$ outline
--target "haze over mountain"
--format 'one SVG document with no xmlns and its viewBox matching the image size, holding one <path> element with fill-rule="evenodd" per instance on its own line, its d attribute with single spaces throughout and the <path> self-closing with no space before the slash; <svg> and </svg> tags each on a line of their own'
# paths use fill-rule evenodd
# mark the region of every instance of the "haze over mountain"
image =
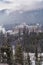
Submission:
<svg viewBox="0 0 43 65">
<path fill-rule="evenodd" d="M 17 23 L 18 24 L 24 22 L 29 23 L 27 24 L 34 23 L 41 23 L 42 25 L 43 21 L 43 0 L 0 0 L 0 25 L 5 24 L 16 24 Z"/>
<path fill-rule="evenodd" d="M 29 24 L 34 23 L 38 23 L 43 24 L 43 9 L 41 9 L 29 11 L 18 10 L 10 12 L 12 11 L 5 9 L 1 10 L 0 11 L 0 24 L 3 24 L 1 23 L 6 24 L 14 24 L 19 23 L 17 24 L 22 23 L 24 22 Z"/>
</svg>

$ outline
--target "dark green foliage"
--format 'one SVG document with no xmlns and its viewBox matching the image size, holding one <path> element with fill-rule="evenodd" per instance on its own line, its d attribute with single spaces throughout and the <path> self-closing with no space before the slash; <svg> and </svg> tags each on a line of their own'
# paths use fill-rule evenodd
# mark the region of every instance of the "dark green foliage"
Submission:
<svg viewBox="0 0 43 65">
<path fill-rule="evenodd" d="M 6 63 L 11 64 L 12 62 L 12 48 L 10 44 L 9 45 L 9 40 L 5 38 L 5 44 L 4 42 L 1 48 L 1 52 L 2 56 L 1 54 L 2 58 L 2 63 Z M 4 54 L 5 53 L 7 54 Z"/>
<path fill-rule="evenodd" d="M 38 61 L 38 51 L 36 46 L 35 55 L 36 61 Z"/>
<path fill-rule="evenodd" d="M 22 36 L 23 40 L 23 46 L 24 50 L 26 50 L 28 52 L 29 41 L 29 37 L 28 32 L 29 32 L 27 27 L 27 30 L 26 27 L 24 27 L 23 32 L 23 38 Z"/>
<path fill-rule="evenodd" d="M 29 33 L 29 30 L 25 27 L 24 26 L 23 33 L 23 37 L 22 35 L 23 43 L 23 49 L 27 52 L 31 51 L 29 52 L 35 52 L 35 50 L 36 46 L 40 45 L 42 52 L 43 50 L 43 40 L 42 42 L 43 38 L 43 33 L 38 33 L 34 32 L 34 31 Z"/>
<path fill-rule="evenodd" d="M 20 43 L 18 43 L 15 50 L 15 63 L 17 63 L 23 65 L 23 52 L 22 47 Z"/>
<path fill-rule="evenodd" d="M 28 65 L 30 65 L 30 57 L 28 53 L 27 56 Z"/>
</svg>

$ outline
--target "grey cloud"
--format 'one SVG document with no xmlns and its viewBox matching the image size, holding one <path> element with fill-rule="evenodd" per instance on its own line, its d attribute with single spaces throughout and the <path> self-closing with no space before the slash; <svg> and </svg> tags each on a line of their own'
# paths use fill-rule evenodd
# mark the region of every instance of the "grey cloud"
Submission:
<svg viewBox="0 0 43 65">
<path fill-rule="evenodd" d="M 13 2 L 8 1 L 4 1 L 4 3 L 5 3 L 9 4 Z"/>
<path fill-rule="evenodd" d="M 0 0 L 0 2 L 8 4 L 13 3 L 10 1 L 4 0 Z"/>
</svg>

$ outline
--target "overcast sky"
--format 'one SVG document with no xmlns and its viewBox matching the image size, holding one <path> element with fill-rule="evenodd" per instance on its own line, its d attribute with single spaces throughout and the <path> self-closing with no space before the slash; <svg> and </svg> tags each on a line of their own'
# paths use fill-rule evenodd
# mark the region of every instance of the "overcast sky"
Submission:
<svg viewBox="0 0 43 65">
<path fill-rule="evenodd" d="M 5 9 L 18 10 L 30 10 L 34 9 L 43 8 L 43 0 L 0 0 L 0 11 L 1 9 Z"/>
</svg>

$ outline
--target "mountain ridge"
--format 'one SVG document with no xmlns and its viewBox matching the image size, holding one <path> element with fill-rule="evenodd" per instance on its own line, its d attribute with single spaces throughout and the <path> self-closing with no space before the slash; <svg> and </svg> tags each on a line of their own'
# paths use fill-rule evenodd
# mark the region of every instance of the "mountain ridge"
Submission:
<svg viewBox="0 0 43 65">
<path fill-rule="evenodd" d="M 6 25 L 6 24 L 10 25 L 11 24 L 16 24 L 23 23 L 24 22 L 28 24 L 32 24 L 36 23 L 43 24 L 43 9 L 34 10 L 30 11 L 25 11 L 19 10 L 11 12 L 7 15 L 8 14 L 4 13 L 9 11 L 8 10 L 6 11 L 6 9 L 1 11 L 0 12 L 1 13 L 3 14 L 0 15 L 0 19 L 1 23 L 0 24 L 2 23 Z"/>
</svg>

